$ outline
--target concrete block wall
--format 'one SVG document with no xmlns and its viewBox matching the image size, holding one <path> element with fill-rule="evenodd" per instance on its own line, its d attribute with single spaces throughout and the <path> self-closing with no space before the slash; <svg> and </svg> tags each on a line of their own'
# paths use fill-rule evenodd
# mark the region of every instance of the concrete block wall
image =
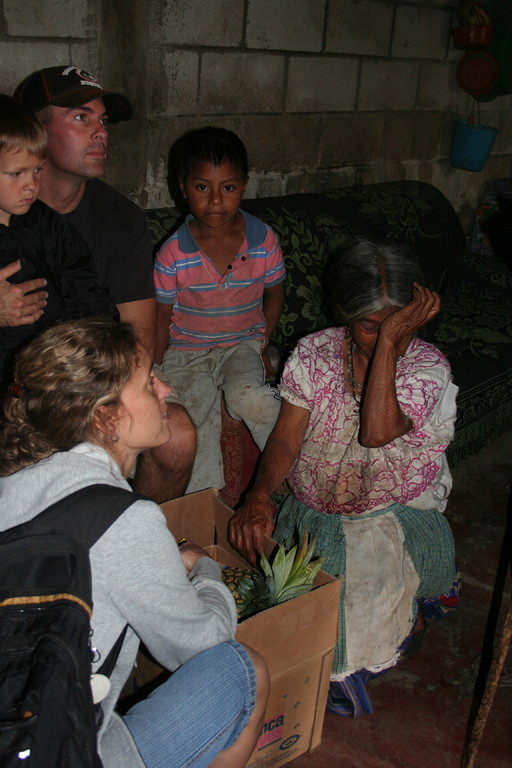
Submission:
<svg viewBox="0 0 512 768">
<path fill-rule="evenodd" d="M 454 50 L 450 34 L 456 0 L 23 0 L 2 0 L 0 18 L 0 89 L 9 93 L 24 76 L 38 67 L 71 62 L 95 73 L 106 87 L 122 89 L 133 101 L 137 114 L 130 123 L 112 126 L 108 180 L 146 208 L 170 204 L 167 163 L 170 146 L 186 129 L 206 124 L 223 125 L 237 131 L 248 146 L 251 168 L 248 196 L 274 195 L 396 179 L 418 179 L 433 183 L 447 195 L 467 227 L 484 180 L 510 175 L 512 155 L 512 95 L 505 95 L 480 106 L 480 121 L 501 130 L 485 170 L 475 173 L 452 168 L 448 159 L 454 119 L 466 119 L 474 100 L 458 88 L 454 73 L 462 52 Z"/>
</svg>

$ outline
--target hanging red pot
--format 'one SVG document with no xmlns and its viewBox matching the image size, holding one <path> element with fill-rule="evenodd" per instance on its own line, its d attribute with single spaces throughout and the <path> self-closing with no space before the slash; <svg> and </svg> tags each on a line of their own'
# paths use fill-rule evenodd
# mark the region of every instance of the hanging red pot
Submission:
<svg viewBox="0 0 512 768">
<path fill-rule="evenodd" d="M 498 80 L 499 72 L 499 65 L 495 56 L 487 51 L 475 51 L 466 54 L 462 57 L 457 66 L 456 73 L 457 83 L 462 90 L 474 96 L 479 96 L 487 93 L 492 90 Z"/>
<path fill-rule="evenodd" d="M 484 26 L 468 25 L 454 28 L 452 32 L 453 43 L 455 48 L 465 50 L 473 50 L 486 48 L 491 39 L 493 30 L 491 26 Z"/>
</svg>

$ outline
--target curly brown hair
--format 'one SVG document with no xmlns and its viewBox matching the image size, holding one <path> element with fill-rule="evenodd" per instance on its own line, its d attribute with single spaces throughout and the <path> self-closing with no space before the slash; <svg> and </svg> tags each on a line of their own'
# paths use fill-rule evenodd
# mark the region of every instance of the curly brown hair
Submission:
<svg viewBox="0 0 512 768">
<path fill-rule="evenodd" d="M 133 370 L 140 362 L 140 346 L 131 325 L 106 318 L 88 318 L 55 325 L 38 336 L 18 354 L 14 379 L 13 395 L 6 398 L 4 406 L 4 417 L 0 435 L 0 474 L 7 475 L 36 462 L 58 451 L 64 451 L 95 436 L 94 418 L 99 406 L 111 406 L 114 410 L 119 406 L 122 391 L 130 379 Z"/>
</svg>

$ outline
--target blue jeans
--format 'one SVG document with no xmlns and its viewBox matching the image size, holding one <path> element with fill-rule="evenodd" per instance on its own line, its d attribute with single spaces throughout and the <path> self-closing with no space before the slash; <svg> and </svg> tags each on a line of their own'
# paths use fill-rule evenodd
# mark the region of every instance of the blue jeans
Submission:
<svg viewBox="0 0 512 768">
<path fill-rule="evenodd" d="M 218 645 L 197 655 L 183 665 L 164 683 L 145 699 L 133 706 L 123 718 L 147 768 L 207 768 L 219 752 L 233 745 L 245 727 L 254 709 L 256 693 L 255 673 L 252 661 L 243 647 L 237 641 L 229 641 Z"/>
</svg>

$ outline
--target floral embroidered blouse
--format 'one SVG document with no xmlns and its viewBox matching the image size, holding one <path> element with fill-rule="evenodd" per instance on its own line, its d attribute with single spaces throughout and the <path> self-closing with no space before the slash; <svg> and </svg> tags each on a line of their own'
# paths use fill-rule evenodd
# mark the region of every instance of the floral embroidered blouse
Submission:
<svg viewBox="0 0 512 768">
<path fill-rule="evenodd" d="M 452 482 L 445 451 L 453 436 L 458 388 L 453 384 L 448 359 L 434 346 L 416 338 L 410 344 L 405 355 L 397 362 L 396 389 L 401 409 L 413 422 L 413 429 L 385 446 L 377 448 L 365 448 L 358 441 L 359 419 L 358 406 L 345 383 L 342 352 L 346 328 L 330 328 L 310 335 L 300 340 L 285 366 L 280 387 L 281 396 L 290 403 L 309 410 L 310 417 L 301 451 L 291 469 L 288 480 L 297 499 L 315 510 L 333 514 L 359 515 L 382 509 L 396 502 L 414 508 L 444 510 Z"/>
</svg>

